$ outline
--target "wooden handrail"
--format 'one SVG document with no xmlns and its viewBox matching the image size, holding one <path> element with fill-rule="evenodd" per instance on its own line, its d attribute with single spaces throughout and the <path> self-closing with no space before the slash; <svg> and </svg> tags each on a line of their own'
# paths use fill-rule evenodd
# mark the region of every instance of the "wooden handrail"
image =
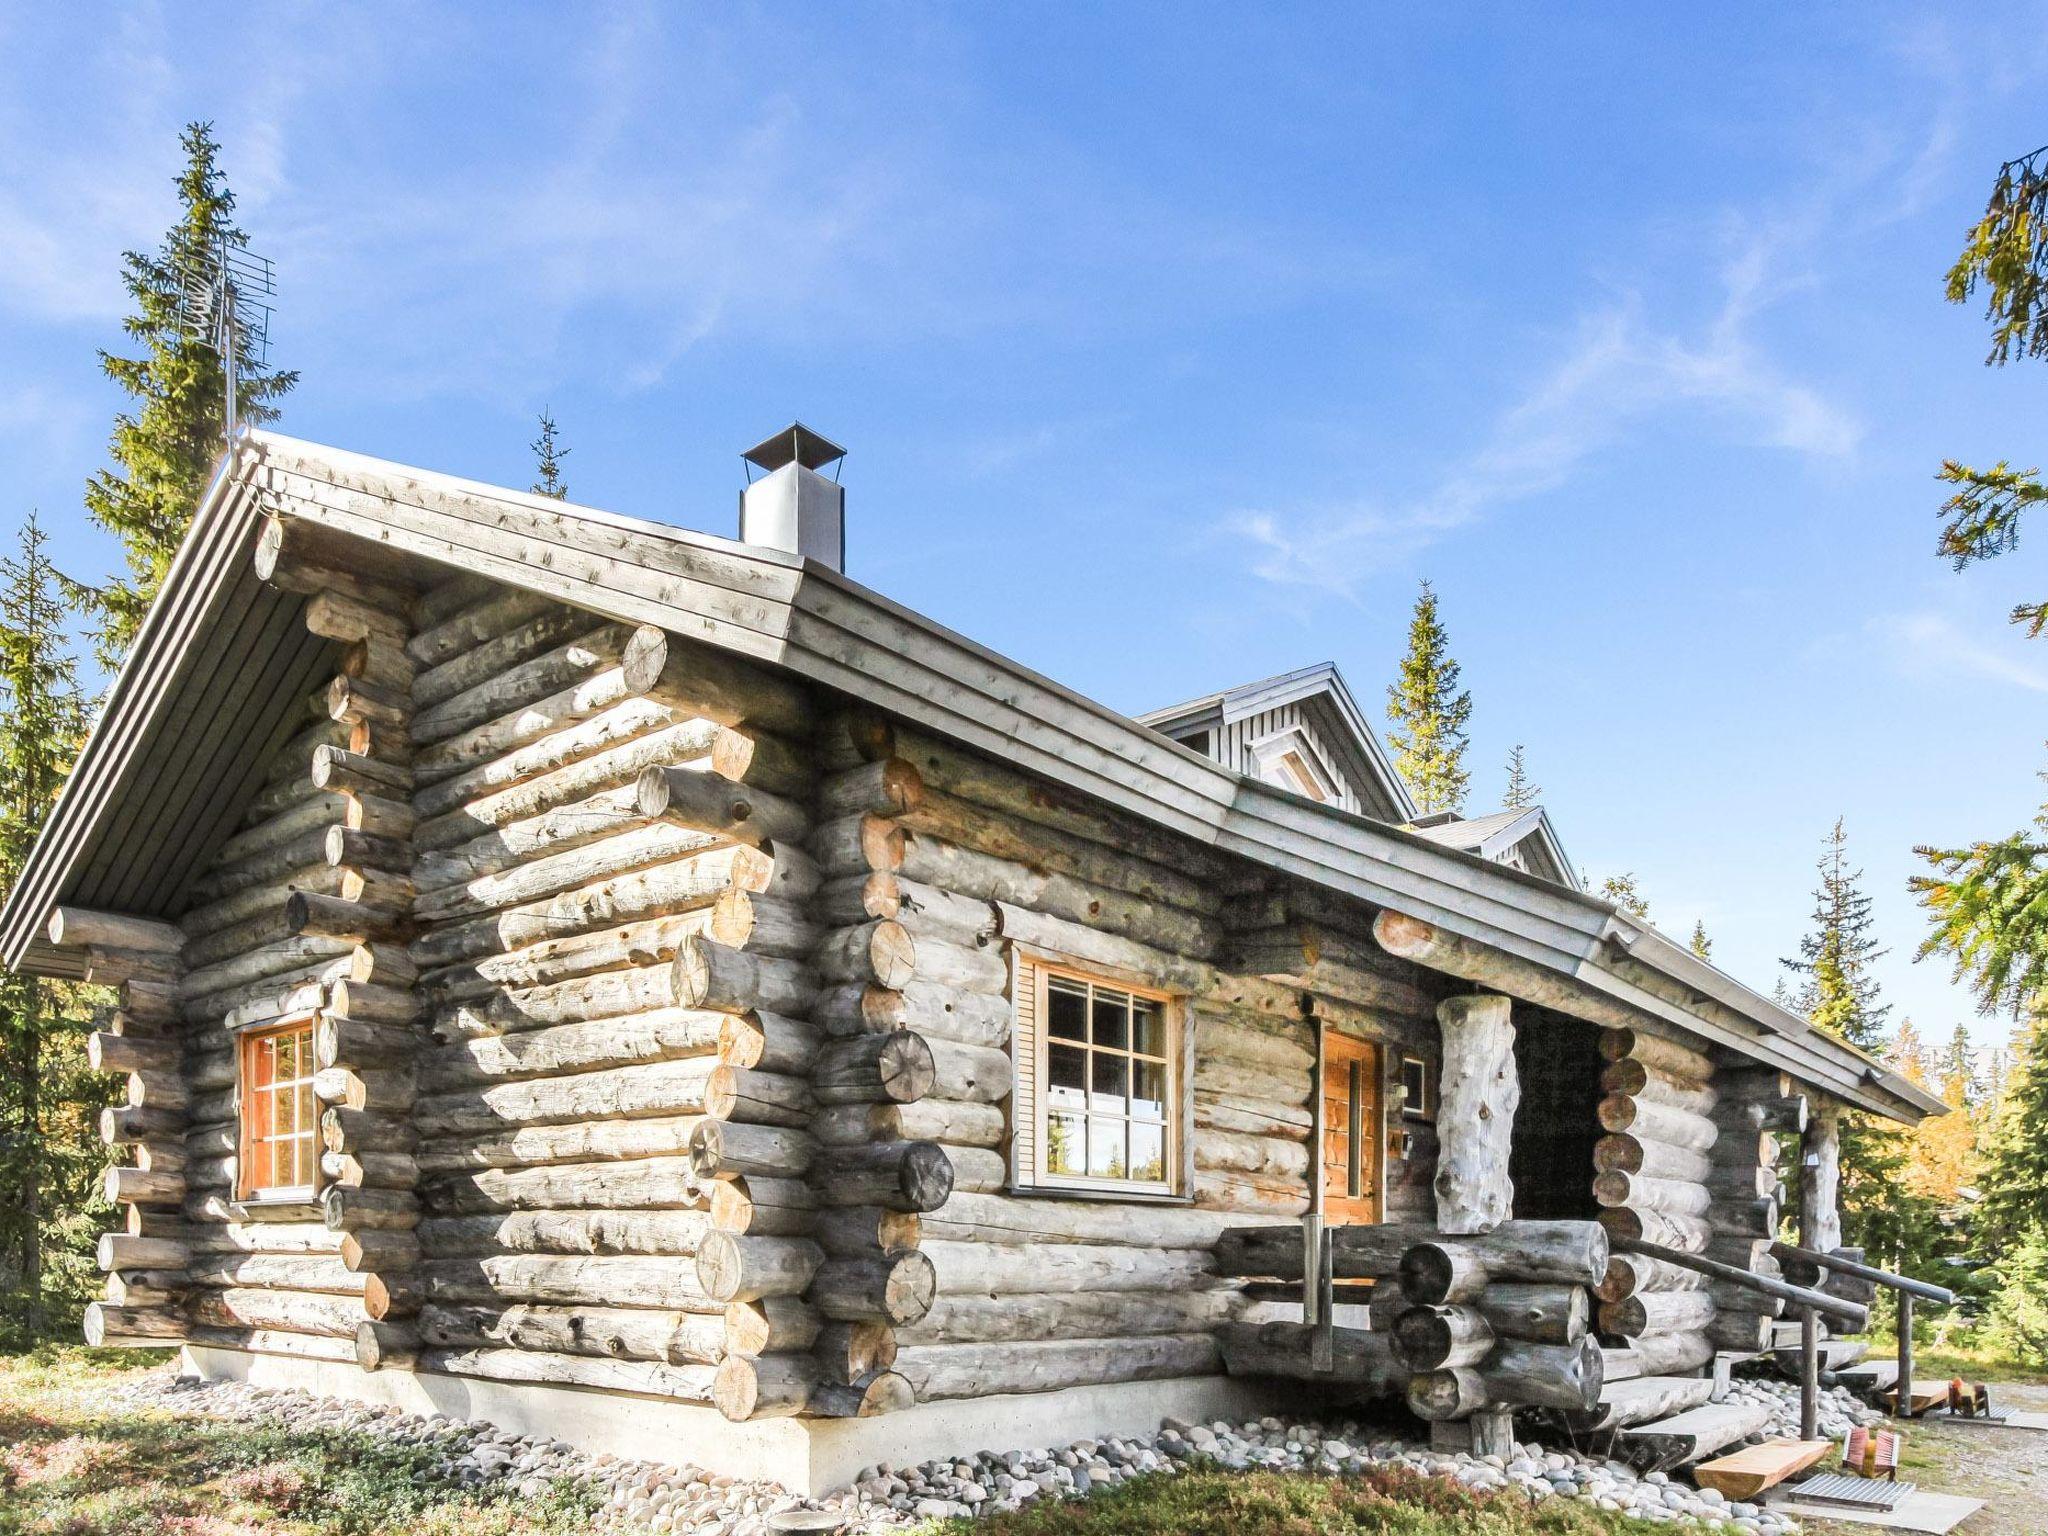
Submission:
<svg viewBox="0 0 2048 1536">
<path fill-rule="evenodd" d="M 1947 1289 L 1858 1262 L 1780 1242 L 1773 1242 L 1769 1251 L 1774 1257 L 1807 1262 L 1825 1270 L 1867 1280 L 1938 1304 L 1953 1305 L 1957 1299 L 1954 1293 Z"/>
<path fill-rule="evenodd" d="M 1667 1262 L 1840 1320 L 1859 1330 L 1868 1324 L 1867 1308 L 1841 1298 L 1748 1271 L 1729 1264 L 1638 1239 L 1610 1238 L 1614 1252 L 1638 1254 Z"/>
</svg>

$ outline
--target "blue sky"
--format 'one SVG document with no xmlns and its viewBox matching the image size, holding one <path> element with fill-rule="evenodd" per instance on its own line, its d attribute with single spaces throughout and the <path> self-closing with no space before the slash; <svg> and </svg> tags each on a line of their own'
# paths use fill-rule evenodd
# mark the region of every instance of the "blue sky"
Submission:
<svg viewBox="0 0 2048 1536">
<path fill-rule="evenodd" d="M 743 448 L 795 415 L 848 444 L 850 570 L 864 581 L 1116 706 L 1133 711 L 1325 658 L 1376 700 L 1395 663 L 1418 578 L 1434 580 L 1474 699 L 1475 811 L 1490 806 L 1518 741 L 1581 868 L 1634 871 L 1667 931 L 1706 921 L 1725 967 L 1767 990 L 1801 930 L 1821 837 L 1840 814 L 1878 901 L 1890 996 L 1932 1034 L 1969 1012 L 1938 965 L 1913 965 L 1912 845 L 2006 832 L 2039 803 L 2048 652 L 2002 622 L 2048 575 L 2032 550 L 1959 577 L 1931 554 L 1942 456 L 2040 462 L 2048 369 L 1986 370 L 1979 313 L 1942 302 L 1942 277 L 2001 160 L 2048 139 L 2041 7 L 1656 7 L 956 6 L 47 6 L 5 0 L 0 23 L 0 518 L 39 508 L 66 564 L 90 574 L 115 558 L 76 510 L 117 405 L 93 351 L 119 342 L 118 256 L 169 223 L 178 125 L 212 117 L 247 229 L 282 271 L 276 359 L 303 372 L 286 431 L 435 468 L 524 485 L 536 411 L 560 418 L 576 500 L 729 534 Z"/>
</svg>

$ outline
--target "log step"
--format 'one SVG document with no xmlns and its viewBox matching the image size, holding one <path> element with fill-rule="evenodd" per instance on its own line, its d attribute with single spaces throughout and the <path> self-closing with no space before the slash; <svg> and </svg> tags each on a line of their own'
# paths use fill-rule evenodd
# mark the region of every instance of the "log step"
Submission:
<svg viewBox="0 0 2048 1536">
<path fill-rule="evenodd" d="M 1622 1428 L 1649 1423 L 1709 1403 L 1715 1383 L 1708 1377 L 1641 1376 L 1603 1384 L 1597 1408 L 1584 1413 L 1570 1413 L 1567 1418 L 1575 1430 Z"/>
<path fill-rule="evenodd" d="M 1868 1344 L 1860 1340 L 1829 1340 L 1819 1344 L 1817 1351 L 1819 1369 L 1824 1374 L 1845 1370 L 1863 1361 L 1868 1352 Z M 1790 1348 L 1780 1346 L 1775 1349 L 1775 1362 L 1780 1371 L 1796 1379 L 1802 1367 L 1801 1350 L 1796 1341 Z"/>
<path fill-rule="evenodd" d="M 1772 1417 L 1769 1403 L 1746 1398 L 1701 1406 L 1622 1431 L 1618 1450 L 1630 1463 L 1645 1473 L 1692 1464 L 1763 1429 Z"/>
<path fill-rule="evenodd" d="M 1796 1352 L 1801 1347 L 1801 1324 L 1796 1317 L 1789 1320 L 1774 1321 L 1771 1347 L 1775 1350 L 1791 1350 Z M 1828 1321 L 1823 1317 L 1817 1321 L 1817 1337 L 1824 1342 L 1832 1336 Z"/>
<path fill-rule="evenodd" d="M 1865 1360 L 1849 1370 L 1835 1373 L 1834 1383 L 1861 1394 L 1875 1394 L 1887 1392 L 1896 1386 L 1899 1374 L 1896 1359 Z"/>
<path fill-rule="evenodd" d="M 1764 1491 L 1821 1462 L 1834 1447 L 1829 1439 L 1803 1441 L 1796 1438 L 1779 1438 L 1695 1465 L 1692 1475 L 1699 1487 L 1716 1489 L 1731 1501 L 1750 1501 Z"/>
</svg>

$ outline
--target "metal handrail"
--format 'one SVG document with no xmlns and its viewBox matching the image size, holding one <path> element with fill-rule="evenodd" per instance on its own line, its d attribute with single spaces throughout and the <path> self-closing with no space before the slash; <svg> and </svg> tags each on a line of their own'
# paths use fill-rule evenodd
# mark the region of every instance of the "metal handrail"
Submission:
<svg viewBox="0 0 2048 1536">
<path fill-rule="evenodd" d="M 1611 1237 L 1612 1250 L 1654 1258 L 1790 1304 L 1834 1317 L 1858 1329 L 1867 1325 L 1868 1310 L 1857 1303 L 1746 1270 L 1725 1263 L 1642 1240 Z"/>
<path fill-rule="evenodd" d="M 1913 1336 L 1914 1305 L 1915 1297 L 1950 1306 L 1958 1299 L 1950 1290 L 1858 1262 L 1776 1241 L 1769 1250 L 1776 1258 L 1808 1263 L 1826 1271 L 1855 1277 L 1893 1289 L 1897 1293 L 1896 1340 L 1897 1377 L 1893 1389 L 1893 1417 L 1911 1415 L 1914 1373 Z"/>
<path fill-rule="evenodd" d="M 1954 1292 L 1937 1285 L 1907 1277 L 1859 1262 L 1781 1242 L 1773 1242 L 1769 1251 L 1775 1258 L 1802 1261 L 1828 1271 L 1867 1280 L 1937 1304 L 1952 1305 L 1958 1300 Z"/>
<path fill-rule="evenodd" d="M 1793 1304 L 1799 1310 L 1800 1340 L 1801 1439 L 1812 1440 L 1818 1437 L 1819 1359 L 1818 1316 L 1824 1312 L 1859 1329 L 1868 1324 L 1868 1309 L 1859 1304 L 1710 1259 L 1636 1239 L 1611 1238 L 1613 1251 L 1641 1254 L 1699 1272 L 1729 1284 Z M 1910 1372 L 1909 1347 L 1902 1352 Z M 1907 1317 L 1910 1323 L 1910 1299 L 1906 1299 Z"/>
</svg>

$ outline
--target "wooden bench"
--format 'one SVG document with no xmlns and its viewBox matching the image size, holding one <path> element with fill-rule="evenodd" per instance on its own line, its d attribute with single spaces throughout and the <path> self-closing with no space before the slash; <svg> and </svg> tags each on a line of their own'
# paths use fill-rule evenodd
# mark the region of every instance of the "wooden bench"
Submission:
<svg viewBox="0 0 2048 1536">
<path fill-rule="evenodd" d="M 1889 1481 L 1896 1481 L 1896 1474 L 1904 1438 L 1896 1432 L 1880 1428 L 1857 1426 L 1851 1430 L 1845 1440 L 1842 1459 L 1843 1468 L 1867 1478 L 1874 1478 L 1881 1474 Z"/>
<path fill-rule="evenodd" d="M 1833 1447 L 1829 1439 L 1802 1441 L 1795 1438 L 1776 1438 L 1713 1460 L 1698 1463 L 1691 1472 L 1700 1487 L 1716 1489 L 1732 1501 L 1745 1501 L 1822 1461 Z"/>
</svg>

